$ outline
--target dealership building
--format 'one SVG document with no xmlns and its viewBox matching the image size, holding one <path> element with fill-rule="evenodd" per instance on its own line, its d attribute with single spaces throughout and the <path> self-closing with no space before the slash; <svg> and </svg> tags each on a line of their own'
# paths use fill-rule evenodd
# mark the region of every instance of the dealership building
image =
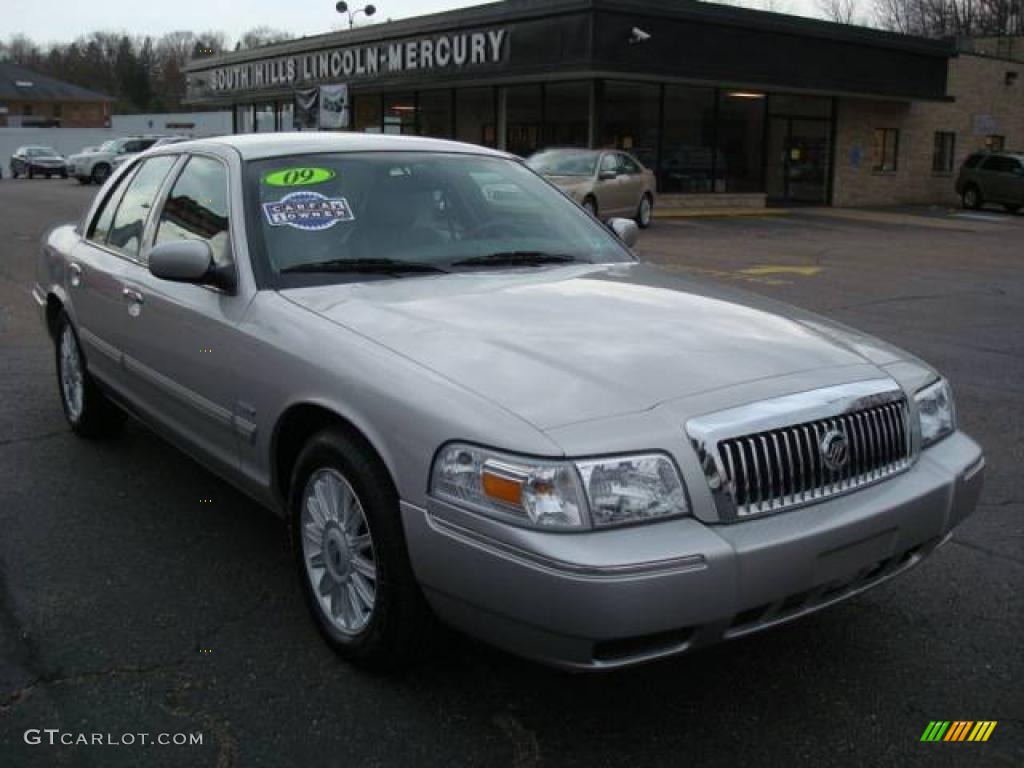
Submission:
<svg viewBox="0 0 1024 768">
<path fill-rule="evenodd" d="M 495 147 L 524 156 L 547 147 L 617 147 L 631 152 L 656 173 L 662 206 L 762 206 L 768 203 L 863 205 L 953 202 L 953 178 L 965 155 L 979 148 L 1024 148 L 1024 63 L 1015 56 L 1024 46 L 928 40 L 858 27 L 689 0 L 507 0 L 462 10 L 417 17 L 196 60 L 188 68 L 188 99 L 195 106 L 231 108 L 235 133 L 324 128 L 437 136 Z"/>
</svg>

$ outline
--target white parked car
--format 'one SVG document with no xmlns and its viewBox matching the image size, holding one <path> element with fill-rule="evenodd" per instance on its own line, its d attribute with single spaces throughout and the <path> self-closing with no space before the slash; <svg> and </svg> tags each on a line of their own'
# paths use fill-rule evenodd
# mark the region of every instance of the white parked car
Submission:
<svg viewBox="0 0 1024 768">
<path fill-rule="evenodd" d="M 189 137 L 179 136 L 170 136 L 157 139 L 150 148 L 155 148 L 178 143 L 188 141 Z M 134 160 L 141 152 L 130 152 L 128 153 L 120 154 L 115 157 L 112 162 L 113 168 L 117 168 L 125 163 Z"/>
<path fill-rule="evenodd" d="M 84 184 L 93 182 L 101 184 L 107 179 L 115 166 L 115 159 L 123 155 L 135 155 L 150 148 L 162 137 L 156 136 L 147 137 L 129 137 L 105 141 L 97 150 L 89 151 L 89 148 L 67 158 L 69 174 Z"/>
</svg>

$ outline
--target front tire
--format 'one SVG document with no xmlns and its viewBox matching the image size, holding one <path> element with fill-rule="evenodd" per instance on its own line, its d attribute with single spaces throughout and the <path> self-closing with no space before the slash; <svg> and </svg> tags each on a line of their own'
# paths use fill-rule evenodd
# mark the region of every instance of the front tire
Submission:
<svg viewBox="0 0 1024 768">
<path fill-rule="evenodd" d="M 588 196 L 582 201 L 582 206 L 589 214 L 595 218 L 598 218 L 598 207 L 596 199 L 592 196 Z"/>
<path fill-rule="evenodd" d="M 646 229 L 650 227 L 653 219 L 653 208 L 654 204 L 652 196 L 648 193 L 645 193 L 639 205 L 635 219 L 638 226 L 642 229 Z"/>
<path fill-rule="evenodd" d="M 386 470 L 363 444 L 340 430 L 330 429 L 315 435 L 301 452 L 293 473 L 289 497 L 292 528 L 292 547 L 306 602 L 323 637 L 338 654 L 357 665 L 377 669 L 401 667 L 422 655 L 436 626 L 409 562 L 397 493 Z"/>
<path fill-rule="evenodd" d="M 1007 204 L 1003 206 L 1007 212 L 1013 215 L 1017 214 L 1021 210 L 1021 206 L 1016 204 Z"/>
<path fill-rule="evenodd" d="M 34 170 L 30 167 L 27 175 L 30 180 L 34 179 L 35 178 L 35 174 Z"/>
<path fill-rule="evenodd" d="M 66 313 L 62 312 L 58 320 L 55 346 L 58 384 L 65 416 L 73 432 L 81 437 L 91 439 L 107 437 L 117 433 L 123 422 L 123 415 L 105 396 L 88 372 L 77 335 Z"/>
<path fill-rule="evenodd" d="M 964 209 L 976 210 L 980 209 L 985 203 L 980 190 L 976 185 L 972 184 L 964 189 L 962 200 Z"/>
</svg>

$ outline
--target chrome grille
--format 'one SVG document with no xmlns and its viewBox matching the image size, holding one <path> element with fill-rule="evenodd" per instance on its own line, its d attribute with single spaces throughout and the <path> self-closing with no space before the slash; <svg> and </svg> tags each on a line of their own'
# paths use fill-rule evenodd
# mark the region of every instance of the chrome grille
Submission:
<svg viewBox="0 0 1024 768">
<path fill-rule="evenodd" d="M 721 489 L 731 497 L 736 516 L 743 517 L 784 510 L 850 491 L 881 480 L 907 468 L 911 464 L 912 448 L 906 399 L 900 399 L 830 417 L 722 440 L 718 444 Z M 839 469 L 832 469 L 827 465 L 822 444 L 831 431 L 846 437 L 848 459 Z"/>
</svg>

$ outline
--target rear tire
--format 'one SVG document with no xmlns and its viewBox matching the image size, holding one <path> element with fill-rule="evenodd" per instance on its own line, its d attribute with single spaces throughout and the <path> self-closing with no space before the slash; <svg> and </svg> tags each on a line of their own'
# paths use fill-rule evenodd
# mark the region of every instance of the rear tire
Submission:
<svg viewBox="0 0 1024 768">
<path fill-rule="evenodd" d="M 58 320 L 55 342 L 57 375 L 62 407 L 66 418 L 73 432 L 80 437 L 91 439 L 107 437 L 116 434 L 123 424 L 123 413 L 112 404 L 89 374 L 77 335 L 66 313 L 62 311 Z"/>
<path fill-rule="evenodd" d="M 27 173 L 29 180 L 34 179 L 35 175 L 34 169 L 30 168 L 29 167 L 28 173 L 28 175 Z"/>
<path fill-rule="evenodd" d="M 645 193 L 639 205 L 635 218 L 637 225 L 642 229 L 647 229 L 652 225 L 654 202 L 652 197 L 649 193 Z"/>
<path fill-rule="evenodd" d="M 595 218 L 598 218 L 598 207 L 596 199 L 592 196 L 587 196 L 582 203 L 582 207 Z"/>
<path fill-rule="evenodd" d="M 92 169 L 91 180 L 98 184 L 103 184 L 109 176 L 111 172 L 111 169 L 109 165 L 105 163 L 99 163 Z"/>
<path fill-rule="evenodd" d="M 964 209 L 977 210 L 984 206 L 984 200 L 980 190 L 976 185 L 972 184 L 967 186 L 964 190 L 962 200 Z"/>
<path fill-rule="evenodd" d="M 362 442 L 338 429 L 328 429 L 312 437 L 299 455 L 292 476 L 289 497 L 292 549 L 305 600 L 321 633 L 330 646 L 347 661 L 366 668 L 387 670 L 407 665 L 429 651 L 438 628 L 413 573 L 408 554 L 397 494 L 387 471 Z"/>
</svg>

